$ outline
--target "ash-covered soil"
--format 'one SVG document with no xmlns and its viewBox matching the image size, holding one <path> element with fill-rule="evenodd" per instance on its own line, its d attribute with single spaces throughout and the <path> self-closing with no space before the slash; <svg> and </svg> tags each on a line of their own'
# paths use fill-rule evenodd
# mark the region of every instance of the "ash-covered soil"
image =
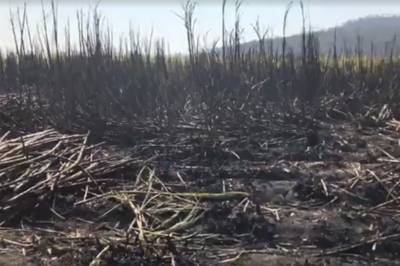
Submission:
<svg viewBox="0 0 400 266">
<path fill-rule="evenodd" d="M 396 125 L 391 126 L 384 123 L 369 125 L 355 120 L 312 120 L 304 126 L 296 122 L 288 123 L 287 121 L 265 123 L 255 122 L 250 125 L 224 125 L 211 131 L 196 126 L 179 126 L 167 134 L 155 131 L 151 134 L 144 133 L 139 137 L 129 136 L 135 143 L 130 146 L 103 144 L 102 152 L 106 157 L 135 158 L 135 163 L 122 173 L 99 179 L 98 184 L 94 185 L 88 181 L 88 184 L 75 184 L 59 193 L 57 203 L 47 202 L 43 196 L 41 204 L 35 204 L 16 219 L 8 220 L 0 229 L 0 265 L 207 265 L 222 263 L 226 265 L 400 265 L 400 157 L 399 133 L 396 132 Z M 106 194 L 135 190 L 144 165 L 159 180 L 146 188 L 149 191 L 155 188 L 158 192 L 153 194 L 144 192 L 156 199 L 159 191 L 165 198 L 147 209 L 145 205 L 142 225 L 154 229 L 153 234 L 143 229 L 144 240 L 140 236 L 141 230 L 132 229 L 133 224 L 139 228 L 138 219 L 119 201 L 120 198 L 105 197 Z M 162 204 L 168 201 L 168 209 L 175 204 L 179 212 L 170 210 L 174 214 L 158 214 L 156 210 L 165 209 Z M 144 202 L 143 195 L 130 198 L 130 202 Z M 242 193 L 239 196 L 225 196 L 232 191 Z M 199 208 L 199 213 L 184 210 L 187 206 L 193 210 Z M 176 222 L 168 224 L 164 221 L 170 218 Z M 163 232 L 163 235 L 155 236 L 154 232 Z M 89 193 L 84 188 L 90 183 Z M 186 224 L 178 229 L 177 223 Z M 2 207 L 6 206 L 6 200 L 2 200 Z M 94 187 L 101 186 L 101 193 Z M 171 202 L 169 196 L 175 193 Z M 197 193 L 195 196 L 184 193 Z"/>
</svg>

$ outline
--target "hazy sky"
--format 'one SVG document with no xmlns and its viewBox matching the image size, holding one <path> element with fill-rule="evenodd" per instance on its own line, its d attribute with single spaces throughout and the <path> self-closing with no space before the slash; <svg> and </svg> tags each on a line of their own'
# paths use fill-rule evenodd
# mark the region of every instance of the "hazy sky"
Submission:
<svg viewBox="0 0 400 266">
<path fill-rule="evenodd" d="M 171 52 L 185 52 L 187 47 L 184 28 L 181 20 L 177 17 L 176 13 L 181 13 L 181 1 L 176 0 L 156 1 L 102 0 L 99 5 L 100 12 L 112 27 L 114 31 L 114 37 L 118 40 L 120 35 L 126 35 L 130 24 L 144 36 L 149 35 L 152 29 L 154 38 L 164 38 L 168 45 Z M 354 1 L 348 0 L 330 1 L 329 5 L 324 0 L 304 0 L 305 10 L 307 19 L 314 29 L 323 29 L 342 24 L 348 20 L 371 15 L 400 15 L 400 1 Z M 241 11 L 242 17 L 243 37 L 244 41 L 255 39 L 255 34 L 251 27 L 258 17 L 264 28 L 269 28 L 274 36 L 282 36 L 282 23 L 285 9 L 288 1 L 254 0 L 244 0 Z M 221 31 L 221 0 L 199 0 L 195 13 L 197 19 L 195 32 L 201 36 L 208 36 L 208 44 L 215 40 L 220 39 Z M 0 48 L 9 49 L 13 47 L 13 41 L 10 23 L 10 9 L 15 11 L 18 6 L 22 6 L 24 1 L 6 0 L 0 0 Z M 59 23 L 61 28 L 70 19 L 71 29 L 76 29 L 76 11 L 80 9 L 86 10 L 96 2 L 88 0 L 76 1 L 67 0 L 58 2 Z M 301 29 L 301 11 L 296 3 L 289 15 L 287 29 L 287 35 L 299 33 Z M 29 20 L 30 24 L 35 25 L 41 21 L 41 1 L 27 1 Z M 227 8 L 227 29 L 232 28 L 234 23 L 234 10 L 232 6 Z M 43 1 L 49 11 L 48 0 Z M 31 26 L 34 30 L 36 33 L 36 26 Z M 204 38 L 199 38 L 203 44 Z"/>
</svg>

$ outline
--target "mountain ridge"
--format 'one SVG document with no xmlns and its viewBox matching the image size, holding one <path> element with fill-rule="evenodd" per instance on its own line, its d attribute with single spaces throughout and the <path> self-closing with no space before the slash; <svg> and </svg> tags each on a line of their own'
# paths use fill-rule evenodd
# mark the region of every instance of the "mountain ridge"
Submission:
<svg viewBox="0 0 400 266">
<path fill-rule="evenodd" d="M 312 31 L 314 36 L 319 40 L 320 54 L 325 55 L 331 54 L 335 43 L 335 29 L 336 31 L 336 45 L 337 53 L 351 55 L 356 53 L 359 45 L 361 51 L 366 55 L 371 55 L 371 49 L 374 56 L 388 56 L 393 50 L 393 54 L 400 55 L 400 40 L 397 40 L 400 33 L 400 15 L 380 15 L 378 16 L 368 16 L 348 21 L 337 26 L 322 30 Z M 288 51 L 292 50 L 295 55 L 301 55 L 302 39 L 302 34 L 297 34 L 286 37 L 286 43 Z M 265 40 L 265 47 L 269 47 L 273 41 L 274 52 L 281 53 L 283 37 L 276 37 L 274 38 Z M 242 49 L 245 51 L 249 49 L 259 49 L 259 40 L 253 40 L 242 44 Z M 373 49 L 370 48 L 373 43 Z"/>
</svg>

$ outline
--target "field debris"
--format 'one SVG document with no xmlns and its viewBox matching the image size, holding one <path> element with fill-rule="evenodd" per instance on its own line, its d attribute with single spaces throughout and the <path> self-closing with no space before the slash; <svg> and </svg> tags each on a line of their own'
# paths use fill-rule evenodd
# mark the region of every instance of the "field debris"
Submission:
<svg viewBox="0 0 400 266">
<path fill-rule="evenodd" d="M 21 254 L 41 254 L 41 258 L 33 256 L 31 260 L 70 260 L 74 263 L 96 265 L 127 262 L 144 262 L 155 265 L 175 263 L 186 264 L 208 261 L 232 264 L 264 254 L 287 255 L 295 261 L 297 257 L 308 256 L 314 260 L 321 258 L 339 258 L 346 254 L 376 253 L 377 259 L 396 255 L 400 244 L 400 229 L 396 222 L 399 213 L 400 187 L 398 180 L 400 149 L 397 142 L 397 122 L 391 121 L 381 130 L 384 134 L 371 134 L 380 128 L 364 126 L 355 137 L 353 126 L 346 122 L 337 122 L 335 129 L 329 129 L 320 123 L 319 136 L 322 144 L 307 148 L 306 129 L 303 136 L 275 138 L 278 145 L 273 145 L 271 137 L 268 149 L 252 147 L 255 137 L 241 140 L 221 128 L 217 140 L 226 139 L 222 146 L 207 149 L 193 134 L 186 144 L 179 132 L 170 141 L 168 151 L 162 153 L 162 139 L 148 139 L 149 143 L 121 149 L 114 145 L 90 144 L 90 134 L 62 134 L 53 129 L 49 129 L 16 137 L 9 137 L 10 131 L 0 137 L 1 241 L 8 250 Z M 270 156 L 281 152 L 279 160 Z"/>
<path fill-rule="evenodd" d="M 45 245 L 46 255 L 52 256 L 54 252 L 67 252 L 75 246 L 97 243 L 102 248 L 89 265 L 97 265 L 105 253 L 123 246 L 123 250 L 137 249 L 145 256 L 162 258 L 160 251 L 165 252 L 177 245 L 186 245 L 191 242 L 200 249 L 202 240 L 225 241 L 216 234 L 205 234 L 197 231 L 196 226 L 204 218 L 210 207 L 203 202 L 241 201 L 249 197 L 247 192 L 231 191 L 217 193 L 195 192 L 174 192 L 169 185 L 162 182 L 148 166 L 141 167 L 153 159 L 145 160 L 134 158 L 127 158 L 113 154 L 102 148 L 102 144 L 88 145 L 89 134 L 61 134 L 53 129 L 49 129 L 15 138 L 8 138 L 9 132 L 5 133 L 0 140 L 1 157 L 0 162 L 0 181 L 1 196 L 0 200 L 1 236 L 2 243 L 26 254 L 39 251 Z M 15 229 L 18 240 L 8 239 L 2 235 L 12 233 Z M 69 228 L 72 221 L 91 228 Z M 105 222 L 111 217 L 116 222 L 112 225 Z M 115 220 L 115 211 L 121 219 Z M 42 238 L 47 238 L 46 243 L 42 243 Z"/>
</svg>

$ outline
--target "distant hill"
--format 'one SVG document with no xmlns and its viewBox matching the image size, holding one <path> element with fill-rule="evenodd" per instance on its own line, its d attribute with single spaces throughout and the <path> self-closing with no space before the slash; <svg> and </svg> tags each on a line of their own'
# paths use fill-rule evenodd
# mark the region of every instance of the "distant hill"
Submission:
<svg viewBox="0 0 400 266">
<path fill-rule="evenodd" d="M 371 16 L 349 21 L 336 27 L 336 45 L 338 53 L 342 54 L 346 52 L 354 55 L 357 44 L 357 36 L 360 36 L 361 43 L 361 47 L 365 54 L 369 55 L 371 50 L 371 42 L 374 46 L 374 54 L 379 56 L 388 55 L 394 46 L 394 54 L 400 55 L 400 16 Z M 319 39 L 320 54 L 328 54 L 333 49 L 335 27 L 330 29 L 314 32 L 315 36 Z M 288 49 L 293 49 L 293 52 L 297 55 L 301 54 L 301 48 L 302 38 L 300 34 L 287 37 L 287 45 Z M 282 38 L 274 38 L 272 39 L 275 52 L 281 52 L 282 42 Z M 258 49 L 258 41 L 243 43 L 242 47 L 245 51 L 250 48 Z M 266 48 L 271 42 L 271 40 L 266 40 Z"/>
</svg>

